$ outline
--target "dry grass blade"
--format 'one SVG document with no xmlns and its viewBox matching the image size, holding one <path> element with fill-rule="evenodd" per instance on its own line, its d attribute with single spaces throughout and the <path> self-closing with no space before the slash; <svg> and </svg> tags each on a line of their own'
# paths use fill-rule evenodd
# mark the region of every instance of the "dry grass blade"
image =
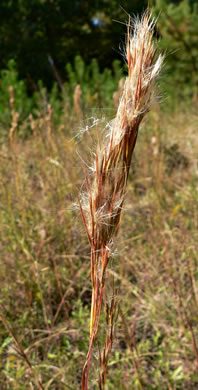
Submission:
<svg viewBox="0 0 198 390">
<path fill-rule="evenodd" d="M 30 361 L 21 344 L 18 340 L 12 329 L 9 324 L 5 318 L 1 313 L 0 315 L 0 319 L 8 330 L 12 337 L 15 343 L 17 348 L 16 350 L 18 354 L 26 363 L 29 369 L 33 380 L 37 389 L 40 390 L 44 390 L 42 385 L 39 380 L 36 376 L 34 370 Z"/>
<path fill-rule="evenodd" d="M 154 94 L 154 84 L 158 75 L 163 59 L 161 55 L 157 56 L 156 48 L 153 42 L 153 37 L 154 21 L 147 12 L 140 20 L 130 20 L 127 27 L 126 58 L 128 65 L 128 76 L 124 84 L 124 88 L 115 119 L 109 124 L 105 142 L 98 148 L 93 168 L 92 169 L 94 173 L 90 180 L 86 175 L 86 196 L 80 200 L 80 208 L 87 235 L 91 246 L 91 264 L 92 298 L 90 325 L 90 344 L 86 362 L 83 370 L 82 389 L 85 390 L 88 388 L 88 379 L 90 362 L 93 344 L 97 334 L 100 317 L 105 281 L 105 274 L 111 251 L 113 236 L 117 233 L 125 194 L 127 181 L 133 152 L 137 138 L 139 126 L 143 118 L 150 108 Z"/>
</svg>

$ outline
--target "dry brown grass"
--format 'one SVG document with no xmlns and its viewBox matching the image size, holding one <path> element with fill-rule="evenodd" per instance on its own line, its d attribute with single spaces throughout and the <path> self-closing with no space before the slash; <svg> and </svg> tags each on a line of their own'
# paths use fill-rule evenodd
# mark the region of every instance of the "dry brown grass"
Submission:
<svg viewBox="0 0 198 390">
<path fill-rule="evenodd" d="M 139 132 L 138 140 L 133 157 L 133 173 L 129 172 L 123 215 L 120 222 L 118 249 L 112 252 L 106 270 L 108 281 L 104 294 L 105 310 L 101 310 L 101 319 L 97 335 L 99 351 L 96 342 L 93 351 L 89 376 L 90 385 L 94 390 L 98 385 L 97 373 L 100 387 L 105 386 L 107 390 L 147 389 L 152 390 L 195 390 L 198 385 L 197 367 L 198 363 L 198 325 L 197 321 L 198 299 L 198 207 L 197 108 L 187 110 L 182 105 L 176 113 L 162 112 L 157 105 L 148 115 L 143 130 Z M 11 138 L 4 139 L 0 146 L 0 285 L 0 311 L 18 339 L 15 344 L 7 329 L 0 323 L 0 389 L 5 390 L 29 390 L 41 386 L 46 390 L 51 388 L 72 390 L 80 388 L 83 362 L 86 357 L 90 336 L 88 327 L 92 287 L 90 279 L 89 249 L 80 219 L 72 207 L 81 186 L 83 170 L 76 152 L 75 135 L 82 125 L 76 116 L 72 117 L 66 105 L 62 125 L 54 126 L 51 109 L 49 105 L 44 112 L 40 111 L 37 119 L 29 118 L 33 135 L 26 140 L 21 140 L 17 134 L 26 124 L 18 122 Z M 93 133 L 88 131 L 78 146 L 85 161 L 93 148 L 90 135 L 97 140 L 98 130 L 96 125 Z M 116 304 L 117 299 L 121 301 L 121 308 L 117 319 Z M 98 153 L 102 153 L 108 145 L 109 137 Z M 114 234 L 113 229 L 107 230 L 107 238 Z M 88 178 L 90 190 L 95 179 Z M 107 179 L 107 189 L 111 188 Z M 117 328 L 114 334 L 115 319 Z"/>
<path fill-rule="evenodd" d="M 147 120 L 139 136 L 132 164 L 133 172 L 129 174 L 127 191 L 118 240 L 108 265 L 108 280 L 114 278 L 115 292 L 122 304 L 122 311 L 117 319 L 113 347 L 110 355 L 106 388 L 112 390 L 148 389 L 171 389 L 194 390 L 198 384 L 197 373 L 196 342 L 198 333 L 197 322 L 197 279 L 198 226 L 197 177 L 197 111 L 180 111 L 174 114 L 165 113 L 156 106 L 147 116 Z M 75 134 L 80 125 L 75 118 L 70 118 L 65 129 L 51 127 L 50 142 L 47 138 L 48 126 L 45 120 L 34 122 L 35 132 L 29 140 L 21 141 L 15 133 L 14 150 L 9 140 L 0 146 L 0 181 L 1 185 L 0 220 L 1 231 L 0 250 L 1 311 L 8 320 L 25 351 L 43 388 L 76 389 L 80 387 L 81 375 L 89 341 L 89 315 L 92 286 L 89 277 L 89 249 L 81 222 L 72 206 L 80 188 L 83 171 L 76 152 Z M 6 330 L 0 325 L 1 362 L 0 389 L 27 390 L 33 382 L 31 374 L 24 360 L 17 354 Z M 90 372 L 90 386 L 97 387 L 98 352 L 96 347 L 92 356 L 92 368 Z M 91 142 L 88 132 L 78 146 L 84 160 L 90 154 Z M 107 328 L 103 309 L 98 338 L 101 346 L 106 342 L 103 327 Z M 111 295 L 112 289 L 109 283 L 107 293 Z M 107 295 L 106 303 L 111 307 L 111 301 Z M 97 125 L 93 132 L 97 139 Z M 108 329 L 112 330 L 109 317 Z M 172 147 L 176 142 L 178 149 Z"/>
</svg>

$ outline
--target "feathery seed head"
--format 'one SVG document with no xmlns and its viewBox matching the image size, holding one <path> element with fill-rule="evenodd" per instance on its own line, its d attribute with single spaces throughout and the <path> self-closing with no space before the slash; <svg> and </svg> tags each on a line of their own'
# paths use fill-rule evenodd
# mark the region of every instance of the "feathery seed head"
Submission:
<svg viewBox="0 0 198 390">
<path fill-rule="evenodd" d="M 145 114 L 149 111 L 154 95 L 154 85 L 163 61 L 163 55 L 157 56 L 156 48 L 153 39 L 153 34 L 155 22 L 146 12 L 141 19 L 130 19 L 127 27 L 126 58 L 128 65 L 128 76 L 125 82 L 122 96 L 119 105 L 115 119 L 106 126 L 107 134 L 102 146 L 100 146 L 96 154 L 93 169 L 93 176 L 89 182 L 86 177 L 87 199 L 87 203 L 83 202 L 81 209 L 84 221 L 91 245 L 96 248 L 106 247 L 118 229 L 120 217 L 132 155 L 136 142 L 139 126 Z"/>
<path fill-rule="evenodd" d="M 88 378 L 93 342 L 97 334 L 101 310 L 104 286 L 105 286 L 105 274 L 109 259 L 113 236 L 117 233 L 119 226 L 121 212 L 123 205 L 129 171 L 133 152 L 137 138 L 139 126 L 144 116 L 150 108 L 152 102 L 154 91 L 154 84 L 157 77 L 163 60 L 163 56 L 157 56 L 156 49 L 152 39 L 153 38 L 154 20 L 150 18 L 148 12 L 140 19 L 129 20 L 126 47 L 126 57 L 128 65 L 128 76 L 125 82 L 122 96 L 119 105 L 115 119 L 106 126 L 107 133 L 103 143 L 99 145 L 95 157 L 91 178 L 85 177 L 86 189 L 86 194 L 80 202 L 80 209 L 82 217 L 91 248 L 91 264 L 92 298 L 90 322 L 90 344 L 86 362 L 83 370 L 82 385 L 82 390 L 88 390 Z M 103 367 L 103 376 L 99 378 L 99 382 L 101 389 L 105 382 L 108 357 L 108 352 L 112 347 L 113 319 L 114 309 L 112 305 L 111 310 L 111 317 L 107 319 L 112 323 L 111 330 L 111 335 L 107 340 L 102 361 L 100 355 L 99 360 Z M 131 32 L 133 26 L 133 35 Z"/>
</svg>

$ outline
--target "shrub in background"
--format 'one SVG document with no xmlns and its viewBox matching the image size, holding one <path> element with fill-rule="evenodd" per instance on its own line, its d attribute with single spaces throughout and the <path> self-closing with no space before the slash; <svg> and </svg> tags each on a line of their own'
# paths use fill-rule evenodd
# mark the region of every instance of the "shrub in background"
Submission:
<svg viewBox="0 0 198 390">
<path fill-rule="evenodd" d="M 35 92 L 30 96 L 27 91 L 25 80 L 20 80 L 16 62 L 12 59 L 8 62 L 7 69 L 0 71 L 0 136 L 7 134 L 12 124 L 12 109 L 10 99 L 9 87 L 13 86 L 14 108 L 18 116 L 16 131 L 25 138 L 31 134 L 28 118 L 31 113 L 34 119 L 46 116 L 50 104 L 52 112 L 52 117 L 54 125 L 64 126 L 66 116 L 72 121 L 76 120 L 78 114 L 82 120 L 86 116 L 92 116 L 102 108 L 103 112 L 110 117 L 114 116 L 115 105 L 112 98 L 119 85 L 119 80 L 123 77 L 124 69 L 118 60 L 114 61 L 111 69 L 100 69 L 98 59 L 93 59 L 88 65 L 80 55 L 76 55 L 72 63 L 68 62 L 65 67 L 66 73 L 66 82 L 61 84 L 54 82 L 52 88 L 48 89 L 41 80 L 35 86 Z M 162 50 L 166 49 L 166 65 L 164 75 L 160 81 L 164 97 L 168 96 L 167 103 L 164 107 L 173 110 L 179 108 L 183 100 L 187 105 L 197 100 L 198 94 L 198 37 L 197 33 L 198 17 L 198 1 L 183 0 L 178 3 L 162 0 L 152 0 L 153 13 L 158 16 L 158 22 L 157 33 L 160 37 L 159 44 Z M 75 111 L 76 115 L 72 115 Z"/>
<path fill-rule="evenodd" d="M 65 84 L 65 90 L 66 94 L 69 94 L 70 100 L 70 104 L 72 104 L 74 91 L 77 84 L 80 84 L 82 92 L 82 96 L 83 108 L 87 108 L 93 105 L 98 105 L 103 107 L 103 108 L 107 107 L 112 106 L 112 95 L 116 90 L 118 86 L 119 81 L 123 74 L 121 67 L 120 61 L 116 60 L 114 61 L 112 66 L 113 70 L 107 69 L 107 68 L 100 72 L 98 61 L 96 59 L 92 59 L 91 63 L 87 66 L 80 56 L 75 56 L 73 67 L 71 63 L 66 64 L 66 69 L 68 80 Z"/>
<path fill-rule="evenodd" d="M 28 116 L 32 109 L 32 99 L 28 96 L 26 86 L 26 82 L 23 80 L 19 80 L 18 73 L 16 63 L 13 59 L 8 62 L 7 69 L 2 70 L 0 73 L 0 135 L 4 133 L 8 130 L 11 125 L 12 118 L 11 113 L 11 107 L 10 100 L 11 98 L 9 90 L 10 86 L 13 86 L 14 100 L 15 110 L 19 113 L 19 120 L 22 121 Z"/>
<path fill-rule="evenodd" d="M 52 117 L 55 125 L 65 122 L 65 108 L 71 118 L 72 110 L 76 103 L 76 88 L 79 84 L 78 95 L 78 102 L 81 112 L 86 111 L 90 109 L 94 110 L 103 107 L 105 111 L 114 107 L 112 98 L 113 94 L 118 88 L 119 81 L 122 77 L 123 71 L 118 60 L 113 61 L 113 70 L 107 69 L 100 71 L 98 61 L 94 58 L 88 66 L 80 56 L 76 56 L 73 65 L 69 63 L 66 66 L 67 76 L 67 80 L 60 90 L 56 81 L 49 91 L 41 80 L 37 84 L 35 92 L 30 97 L 28 94 L 25 80 L 19 80 L 19 78 L 16 64 L 14 60 L 10 60 L 6 69 L 0 72 L 0 136 L 7 134 L 12 124 L 12 108 L 10 92 L 10 87 L 13 87 L 14 109 L 18 114 L 18 125 L 28 119 L 29 115 L 32 114 L 34 118 L 39 118 L 46 115 L 49 104 L 52 109 Z M 30 128 L 27 121 L 23 125 L 23 129 L 18 133 L 24 137 L 30 135 Z"/>
<path fill-rule="evenodd" d="M 161 48 L 166 50 L 167 54 L 166 63 L 166 77 L 164 78 L 166 85 L 166 91 L 168 89 L 168 95 L 171 96 L 171 100 L 181 102 L 181 98 L 192 101 L 197 99 L 198 95 L 198 36 L 197 32 L 198 20 L 198 1 L 183 0 L 176 4 L 172 2 L 164 0 L 153 0 L 153 11 L 158 17 L 158 31 L 161 38 L 160 43 Z"/>
</svg>

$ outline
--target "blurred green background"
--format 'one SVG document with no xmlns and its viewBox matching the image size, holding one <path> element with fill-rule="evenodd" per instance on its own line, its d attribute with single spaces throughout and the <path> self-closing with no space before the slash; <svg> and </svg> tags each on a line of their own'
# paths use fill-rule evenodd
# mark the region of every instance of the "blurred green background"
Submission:
<svg viewBox="0 0 198 390">
<path fill-rule="evenodd" d="M 111 107 L 112 93 L 116 91 L 118 83 L 125 71 L 122 57 L 126 31 L 124 23 L 128 20 L 127 13 L 134 15 L 142 13 L 146 8 L 147 2 L 142 0 L 136 1 L 123 0 L 121 4 L 116 0 L 109 1 L 105 0 L 98 1 L 62 0 L 32 0 L 28 1 L 2 0 L 0 5 L 0 122 L 4 125 L 9 123 L 9 114 L 6 108 L 9 99 L 8 86 L 13 85 L 16 101 L 16 107 L 20 114 L 20 119 L 24 119 L 38 107 L 38 96 L 46 91 L 49 100 L 56 112 L 61 106 L 60 101 L 64 97 L 71 106 L 75 88 L 77 84 L 81 84 L 83 108 L 90 104 L 106 107 Z M 174 109 L 184 98 L 187 104 L 197 100 L 198 74 L 198 36 L 197 32 L 198 18 L 198 2 L 189 0 L 175 1 L 153 0 L 149 3 L 153 13 L 158 19 L 155 35 L 159 42 L 159 47 L 166 52 L 166 60 L 161 79 L 162 90 L 168 98 L 169 105 Z"/>
</svg>

